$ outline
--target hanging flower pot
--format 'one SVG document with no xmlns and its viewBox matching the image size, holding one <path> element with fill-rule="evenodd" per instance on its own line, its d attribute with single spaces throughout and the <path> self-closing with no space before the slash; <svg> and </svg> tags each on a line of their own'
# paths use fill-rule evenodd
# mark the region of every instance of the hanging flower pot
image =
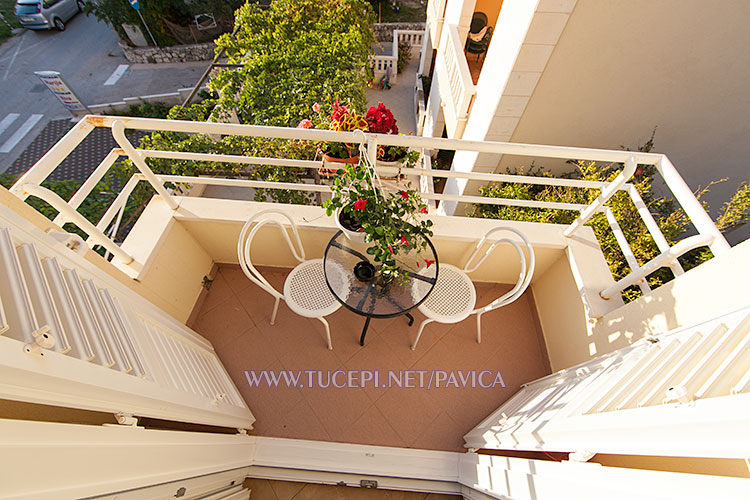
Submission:
<svg viewBox="0 0 750 500">
<path fill-rule="evenodd" d="M 349 240 L 361 243 L 364 243 L 366 234 L 363 228 L 355 218 L 348 213 L 342 210 L 342 208 L 335 209 L 334 219 L 337 226 Z"/>
</svg>

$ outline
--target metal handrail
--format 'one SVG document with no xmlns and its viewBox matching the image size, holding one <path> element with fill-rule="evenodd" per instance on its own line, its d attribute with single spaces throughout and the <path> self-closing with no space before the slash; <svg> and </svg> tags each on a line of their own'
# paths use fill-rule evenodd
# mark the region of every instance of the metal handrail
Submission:
<svg viewBox="0 0 750 500">
<path fill-rule="evenodd" d="M 173 210 L 178 206 L 174 196 L 166 190 L 164 183 L 230 185 L 272 189 L 283 189 L 324 193 L 331 190 L 326 186 L 240 179 L 157 175 L 147 166 L 146 158 L 220 162 L 318 169 L 326 167 L 322 161 L 171 151 L 136 149 L 125 136 L 124 129 L 272 138 L 314 141 L 366 143 L 371 154 L 379 145 L 404 146 L 423 151 L 441 149 L 533 157 L 543 157 L 626 164 L 624 170 L 611 183 L 533 176 L 433 170 L 424 168 L 375 167 L 380 175 L 404 174 L 428 179 L 427 185 L 434 178 L 456 178 L 470 181 L 507 182 L 598 189 L 602 192 L 595 201 L 588 205 L 435 193 L 423 188 L 423 199 L 490 205 L 501 205 L 577 211 L 581 214 L 564 232 L 565 236 L 573 235 L 595 212 L 604 213 L 633 272 L 601 293 L 609 297 L 632 284 L 640 283 L 644 293 L 649 290 L 644 280 L 645 276 L 662 265 L 670 266 L 676 275 L 684 272 L 675 259 L 699 243 L 708 244 L 715 256 L 731 248 L 665 155 L 651 153 L 551 146 L 485 141 L 477 141 L 309 129 L 141 118 L 97 116 L 88 116 L 84 118 L 15 183 L 11 191 L 23 200 L 32 192 L 24 188 L 30 185 L 44 196 L 52 192 L 38 187 L 95 127 L 110 127 L 121 148 L 114 148 L 68 203 L 58 197 L 54 202 L 66 206 L 56 220 L 61 223 L 61 216 L 77 225 L 91 236 L 91 244 L 99 244 L 128 262 L 131 256 L 112 250 L 119 247 L 102 232 L 108 226 L 127 200 L 127 194 L 121 194 L 96 227 L 85 228 L 86 221 L 71 215 L 120 155 L 127 155 L 139 170 L 126 186 L 131 190 L 139 180 L 147 180 Z M 628 183 L 638 164 L 655 166 L 698 231 L 700 239 L 689 238 L 671 248 L 633 185 Z M 627 191 L 662 254 L 642 266 L 638 266 L 629 246 L 606 202 L 619 190 Z"/>
<path fill-rule="evenodd" d="M 37 185 L 29 184 L 25 184 L 22 188 L 27 194 L 37 197 L 48 203 L 62 214 L 66 221 L 74 224 L 86 233 L 97 244 L 101 246 L 121 260 L 125 264 L 129 264 L 134 260 L 132 256 L 125 252 L 100 230 L 74 209 L 64 200 L 51 190 Z"/>
</svg>

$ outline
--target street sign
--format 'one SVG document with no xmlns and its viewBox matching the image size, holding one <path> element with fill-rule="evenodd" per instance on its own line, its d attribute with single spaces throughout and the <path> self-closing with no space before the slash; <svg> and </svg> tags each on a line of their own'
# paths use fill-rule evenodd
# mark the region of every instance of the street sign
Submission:
<svg viewBox="0 0 750 500">
<path fill-rule="evenodd" d="M 35 73 L 47 87 L 59 100 L 68 111 L 76 117 L 76 112 L 91 112 L 70 88 L 64 80 L 59 72 L 53 71 L 39 71 Z"/>
<path fill-rule="evenodd" d="M 131 6 L 134 10 L 139 11 L 140 7 L 139 2 L 139 0 L 129 0 L 129 2 Z"/>
</svg>

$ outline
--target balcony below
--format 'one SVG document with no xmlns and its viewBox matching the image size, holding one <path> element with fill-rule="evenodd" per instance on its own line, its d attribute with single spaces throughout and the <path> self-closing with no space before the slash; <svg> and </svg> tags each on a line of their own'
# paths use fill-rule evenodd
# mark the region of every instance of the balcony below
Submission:
<svg viewBox="0 0 750 500">
<path fill-rule="evenodd" d="M 253 434 L 267 436 L 453 451 L 463 451 L 463 435 L 517 391 L 521 385 L 551 373 L 532 295 L 528 292 L 514 304 L 486 314 L 483 318 L 483 337 L 481 345 L 476 343 L 476 324 L 473 317 L 454 325 L 428 324 L 415 351 L 409 350 L 423 315 L 414 310 L 415 324 L 409 328 L 407 318 L 375 319 L 371 322 L 364 348 L 357 343 L 365 319 L 343 308 L 327 318 L 331 326 L 333 352 L 326 348 L 323 326 L 319 322 L 296 315 L 282 303 L 274 327 L 269 324 L 273 303 L 272 297 L 248 280 L 237 265 L 222 264 L 214 268 L 212 286 L 198 300 L 188 325 L 211 341 L 223 364 L 257 419 Z M 324 380 L 335 371 L 377 371 L 382 385 L 389 371 L 491 372 L 500 372 L 506 387 L 482 388 L 409 388 L 405 387 L 375 388 L 369 383 L 365 388 L 287 388 L 283 382 L 277 387 L 249 387 L 244 370 L 294 371 L 321 371 Z M 486 304 L 510 288 L 502 284 L 477 283 L 478 305 Z M 273 285 L 281 288 L 288 269 L 266 268 L 261 271 Z M 489 385 L 490 376 L 486 374 L 484 384 Z M 308 379 L 303 375 L 301 385 Z"/>
</svg>

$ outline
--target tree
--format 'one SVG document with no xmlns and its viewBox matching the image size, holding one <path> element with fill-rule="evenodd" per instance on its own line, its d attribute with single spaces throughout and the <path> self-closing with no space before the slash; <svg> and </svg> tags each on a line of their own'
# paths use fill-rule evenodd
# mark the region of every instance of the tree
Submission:
<svg viewBox="0 0 750 500">
<path fill-rule="evenodd" d="M 374 40 L 372 26 L 374 15 L 370 4 L 363 0 L 275 0 L 267 11 L 251 4 L 246 4 L 236 12 L 236 33 L 224 35 L 217 40 L 217 47 L 225 49 L 230 63 L 243 65 L 235 69 L 224 69 L 211 80 L 211 88 L 219 92 L 222 109 L 235 109 L 242 123 L 284 126 L 295 126 L 303 119 L 309 116 L 312 105 L 317 102 L 330 102 L 335 97 L 361 111 L 366 107 L 365 86 L 371 72 L 368 59 Z"/>
<path fill-rule="evenodd" d="M 244 64 L 240 68 L 223 70 L 209 83 L 219 94 L 184 108 L 178 106 L 171 110 L 168 118 L 198 121 L 222 119 L 222 110 L 236 110 L 241 121 L 250 124 L 294 126 L 312 113 L 313 104 L 331 102 L 335 96 L 359 109 L 364 109 L 369 52 L 374 38 L 371 25 L 373 11 L 365 0 L 276 0 L 267 11 L 251 4 L 244 5 L 237 13 L 235 33 L 222 36 L 217 45 L 225 50 L 231 62 Z M 217 139 L 206 135 L 168 132 L 155 132 L 141 140 L 141 148 L 311 160 L 316 157 L 316 145 L 301 141 L 225 136 Z M 163 160 L 151 158 L 146 161 L 156 173 L 187 175 L 214 175 L 299 183 L 308 173 L 305 169 L 209 162 Z M 269 199 L 280 202 L 304 204 L 312 202 L 311 194 L 297 191 L 255 189 L 255 198 L 260 201 Z M 136 171 L 130 162 L 122 162 L 120 176 L 123 181 Z"/>
</svg>

